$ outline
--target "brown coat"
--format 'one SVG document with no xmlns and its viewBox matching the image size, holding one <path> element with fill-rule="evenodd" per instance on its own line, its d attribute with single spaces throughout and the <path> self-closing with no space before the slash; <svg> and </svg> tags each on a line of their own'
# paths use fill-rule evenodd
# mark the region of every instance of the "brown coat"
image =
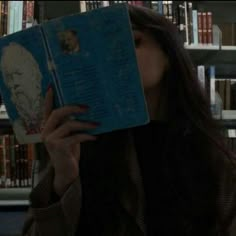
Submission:
<svg viewBox="0 0 236 236">
<path fill-rule="evenodd" d="M 39 183 L 33 190 L 30 197 L 33 206 L 38 206 L 35 208 L 31 207 L 28 213 L 28 216 L 25 222 L 23 233 L 24 236 L 47 236 L 51 235 L 60 236 L 74 236 L 79 222 L 81 202 L 81 187 L 80 178 L 77 178 L 71 185 L 63 196 L 58 202 L 52 203 L 51 198 L 53 178 L 53 169 L 49 167 L 45 175 Z M 236 170 L 230 162 L 222 158 L 220 164 L 225 171 L 221 171 L 222 176 L 221 178 L 221 191 L 219 199 L 219 206 L 222 213 L 222 218 L 226 218 L 230 209 L 236 206 L 236 193 L 235 189 L 236 183 Z M 144 209 L 144 194 L 140 172 L 134 147 L 132 137 L 133 136 L 129 135 L 128 142 L 132 147 L 127 154 L 130 158 L 130 173 L 134 182 L 138 188 L 139 198 L 139 207 L 136 219 L 136 223 L 139 227 L 140 231 L 140 235 L 146 235 L 142 218 Z M 236 236 L 236 217 L 228 229 L 228 233 L 223 236 Z M 132 214 L 127 203 L 126 204 L 125 199 L 121 199 L 121 202 L 128 213 Z M 110 141 L 115 138 L 111 135 L 107 135 Z M 113 149 L 110 153 L 115 153 Z M 122 236 L 122 234 L 117 235 L 116 236 Z"/>
</svg>

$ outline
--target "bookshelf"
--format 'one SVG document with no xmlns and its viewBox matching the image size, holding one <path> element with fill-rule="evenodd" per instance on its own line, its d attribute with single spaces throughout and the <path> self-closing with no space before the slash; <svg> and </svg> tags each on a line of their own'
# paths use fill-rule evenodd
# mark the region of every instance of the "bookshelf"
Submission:
<svg viewBox="0 0 236 236">
<path fill-rule="evenodd" d="M 196 66 L 203 64 L 207 66 L 212 65 L 216 65 L 216 76 L 223 78 L 236 78 L 236 45 L 224 45 L 224 32 L 221 32 L 222 28 L 219 27 L 218 36 L 216 39 L 217 44 L 193 44 L 185 45 L 186 50 L 188 50 L 193 59 Z M 44 21 L 65 15 L 77 13 L 80 11 L 80 5 L 82 1 L 35 1 L 34 16 L 40 24 Z M 211 11 L 213 16 L 213 24 L 217 26 L 223 22 L 228 23 L 236 22 L 236 1 L 192 1 L 193 5 L 192 4 L 193 9 L 200 11 Z M 31 188 L 27 187 L 28 188 L 0 188 L 0 206 L 27 206 L 29 203 L 28 198 Z M 229 129 L 236 129 L 236 110 L 223 110 L 222 114 L 223 116 L 222 124 Z M 4 107 L 0 107 L 0 133 L 9 133 L 10 125 L 7 114 L 4 110 Z M 173 8 L 180 4 L 185 1 L 168 1 L 173 3 Z M 156 3 L 160 1 L 149 1 L 144 4 Z M 222 10 L 222 6 L 224 6 L 224 10 Z"/>
<path fill-rule="evenodd" d="M 31 190 L 30 186 L 29 188 L 4 188 L 0 189 L 0 206 L 28 206 L 29 204 L 29 202 L 28 197 Z"/>
</svg>

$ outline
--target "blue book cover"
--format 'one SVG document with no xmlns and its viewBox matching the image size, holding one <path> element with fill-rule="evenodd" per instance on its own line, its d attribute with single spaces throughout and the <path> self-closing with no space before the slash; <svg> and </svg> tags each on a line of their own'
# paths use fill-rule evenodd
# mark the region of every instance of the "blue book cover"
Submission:
<svg viewBox="0 0 236 236">
<path fill-rule="evenodd" d="M 19 143 L 33 143 L 40 142 L 41 127 L 43 116 L 44 98 L 48 87 L 51 83 L 56 93 L 55 103 L 57 107 L 75 104 L 84 104 L 90 107 L 87 113 L 72 118 L 83 120 L 100 122 L 101 126 L 88 133 L 93 134 L 99 134 L 142 125 L 149 121 L 144 93 L 138 68 L 127 4 L 117 4 L 112 6 L 97 9 L 87 12 L 61 17 L 13 34 L 0 38 L 0 86 L 1 94 L 16 136 Z"/>
</svg>

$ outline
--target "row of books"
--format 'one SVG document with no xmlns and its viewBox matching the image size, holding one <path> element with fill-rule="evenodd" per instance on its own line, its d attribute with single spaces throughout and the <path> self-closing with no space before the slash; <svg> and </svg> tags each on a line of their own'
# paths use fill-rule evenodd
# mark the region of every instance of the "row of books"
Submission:
<svg viewBox="0 0 236 236">
<path fill-rule="evenodd" d="M 221 22 L 217 24 L 221 31 L 222 35 L 222 45 L 236 45 L 236 22 Z"/>
<path fill-rule="evenodd" d="M 150 8 L 154 10 L 163 15 L 170 20 L 173 21 L 173 1 L 80 1 L 80 11 L 83 12 L 95 9 L 95 8 L 104 7 L 119 3 L 127 3 L 132 5 L 143 6 Z"/>
<path fill-rule="evenodd" d="M 98 8 L 103 7 L 110 6 L 114 4 L 123 3 L 127 3 L 132 5 L 147 6 L 147 2 L 145 1 L 80 1 L 80 11 L 83 12 L 89 11 Z M 148 2 L 153 2 L 151 1 L 150 1 Z"/>
<path fill-rule="evenodd" d="M 35 1 L 0 1 L 0 36 L 2 36 L 10 34 L 21 30 L 32 26 L 34 21 L 34 7 Z"/>
<path fill-rule="evenodd" d="M 235 137 L 233 138 L 227 138 L 226 140 L 228 148 L 233 152 L 236 153 L 236 138 Z M 232 130 L 231 129 L 232 133 L 235 133 L 236 130 Z"/>
<path fill-rule="evenodd" d="M 219 95 L 222 101 L 222 109 L 227 110 L 236 110 L 236 78 L 234 79 L 224 79 L 216 78 L 215 81 L 215 90 Z"/>
<path fill-rule="evenodd" d="M 88 11 L 100 7 L 108 6 L 117 3 L 126 2 L 129 4 L 145 6 L 150 8 L 165 16 L 168 19 L 174 23 L 178 27 L 179 31 L 183 38 L 183 40 L 186 45 L 193 44 L 213 44 L 213 31 L 212 16 L 212 12 L 208 11 L 209 12 L 201 12 L 197 10 L 193 10 L 193 6 L 192 2 L 186 1 L 174 3 L 175 1 L 80 1 L 80 8 L 81 12 Z M 218 38 L 218 35 L 214 36 Z"/>
<path fill-rule="evenodd" d="M 236 78 L 224 78 L 216 76 L 216 70 L 217 70 L 216 66 L 212 65 L 208 66 L 202 65 L 198 65 L 197 68 L 197 72 L 199 81 L 209 97 L 211 104 L 213 108 L 213 113 L 218 113 L 217 118 L 223 118 L 222 115 L 222 110 L 236 110 Z M 234 120 L 235 118 L 236 120 L 236 114 L 235 116 Z"/>
<path fill-rule="evenodd" d="M 193 44 L 208 44 L 212 45 L 213 43 L 213 30 L 212 13 L 211 11 L 203 12 L 193 9 L 193 5 L 192 2 L 186 1 L 185 0 L 183 4 L 178 4 L 177 7 L 177 25 L 186 45 Z"/>
<path fill-rule="evenodd" d="M 23 145 L 19 145 L 16 140 L 14 135 L 7 134 L 0 136 L 0 188 L 23 187 L 30 187 L 32 184 L 32 166 L 34 158 L 35 153 L 34 146 L 31 144 Z"/>
</svg>

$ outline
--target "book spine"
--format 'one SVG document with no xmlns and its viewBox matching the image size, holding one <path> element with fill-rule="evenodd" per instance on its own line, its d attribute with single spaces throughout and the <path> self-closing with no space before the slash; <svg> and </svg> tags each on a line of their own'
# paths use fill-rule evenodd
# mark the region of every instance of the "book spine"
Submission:
<svg viewBox="0 0 236 236">
<path fill-rule="evenodd" d="M 235 44 L 236 46 L 236 23 L 233 23 L 232 27 L 233 33 L 232 41 L 234 42 L 232 42 L 234 46 Z"/>
<path fill-rule="evenodd" d="M 207 17 L 206 12 L 202 12 L 202 17 L 203 31 L 203 44 L 207 44 L 208 40 L 207 39 Z"/>
<path fill-rule="evenodd" d="M 3 34 L 4 36 L 7 35 L 8 25 L 8 7 L 9 1 L 4 1 L 4 7 L 3 22 Z"/>
<path fill-rule="evenodd" d="M 87 10 L 86 5 L 86 1 L 80 1 L 80 12 L 86 12 Z"/>
<path fill-rule="evenodd" d="M 4 1 L 1 1 L 1 21 L 0 19 L 1 24 L 0 28 L 1 34 L 1 36 L 3 36 L 3 32 L 4 22 Z"/>
<path fill-rule="evenodd" d="M 143 1 L 143 6 L 148 7 L 146 8 L 151 8 L 152 10 L 152 1 Z"/>
<path fill-rule="evenodd" d="M 27 19 L 27 1 L 23 1 L 23 14 L 22 25 L 22 29 L 26 29 Z"/>
<path fill-rule="evenodd" d="M 24 149 L 23 151 L 24 145 L 19 145 L 20 162 L 20 187 L 25 187 L 24 184 Z"/>
<path fill-rule="evenodd" d="M 6 167 L 6 180 L 5 187 L 7 188 L 11 187 L 11 172 L 10 157 L 10 148 L 9 135 L 5 135 L 4 137 L 5 141 L 5 157 L 6 165 L 5 163 Z"/>
<path fill-rule="evenodd" d="M 197 15 L 198 13 L 198 42 L 199 44 L 203 44 L 203 27 L 202 16 L 202 12 L 198 12 Z"/>
<path fill-rule="evenodd" d="M 28 162 L 28 182 L 29 186 L 32 186 L 32 170 L 33 166 L 34 154 L 34 146 L 33 144 L 29 144 L 28 147 L 28 156 L 27 154 Z"/>
<path fill-rule="evenodd" d="M 164 17 L 168 19 L 168 1 L 164 1 L 162 2 L 163 6 L 162 4 L 163 10 L 163 12 L 162 13 Z"/>
<path fill-rule="evenodd" d="M 15 162 L 16 170 L 16 187 L 20 187 L 20 164 L 19 149 L 19 144 L 16 144 L 15 147 L 15 160 L 16 164 Z"/>
<path fill-rule="evenodd" d="M 4 174 L 4 163 L 3 148 L 3 136 L 0 136 L 0 188 L 3 188 L 5 184 L 4 177 L 5 179 Z"/>
<path fill-rule="evenodd" d="M 178 5 L 177 7 L 173 7 L 173 4 L 172 6 L 172 10 L 173 20 L 172 21 L 174 25 L 178 28 Z"/>
<path fill-rule="evenodd" d="M 144 5 L 143 1 L 133 1 L 134 4 L 138 6 L 144 6 Z"/>
<path fill-rule="evenodd" d="M 155 11 L 159 13 L 159 6 L 158 1 L 151 1 L 151 8 Z"/>
<path fill-rule="evenodd" d="M 9 1 L 8 3 L 8 7 L 7 22 L 7 34 L 12 34 L 14 31 L 15 14 L 15 1 Z"/>
<path fill-rule="evenodd" d="M 159 0 L 158 3 L 158 10 L 159 14 L 163 15 L 163 1 L 161 1 Z"/>
<path fill-rule="evenodd" d="M 60 106 L 64 106 L 64 101 L 62 93 L 61 88 L 59 85 L 58 77 L 57 73 L 55 69 L 55 65 L 53 60 L 52 53 L 49 46 L 47 38 L 43 29 L 43 27 L 40 27 L 41 32 L 42 34 L 44 46 L 47 52 L 47 57 L 48 67 L 52 74 L 53 82 L 53 84 L 55 88 Z"/>
<path fill-rule="evenodd" d="M 174 22 L 174 14 L 173 5 L 173 1 L 168 1 L 168 15 L 169 19 L 173 24 Z"/>
<path fill-rule="evenodd" d="M 225 88 L 226 90 L 226 83 L 225 79 L 221 80 L 219 82 L 219 94 L 221 98 L 222 102 L 222 108 L 225 109 L 226 97 Z"/>
<path fill-rule="evenodd" d="M 236 138 L 235 138 L 233 139 L 232 140 L 232 150 L 236 155 Z"/>
<path fill-rule="evenodd" d="M 198 16 L 197 10 L 193 10 L 192 13 L 193 24 L 192 28 L 193 32 L 193 42 L 196 46 L 198 43 L 198 18 L 197 14 Z"/>
<path fill-rule="evenodd" d="M 206 13 L 207 27 L 207 43 L 211 45 L 213 44 L 213 37 L 212 22 L 212 12 L 208 12 Z"/>
<path fill-rule="evenodd" d="M 92 10 L 98 8 L 98 1 L 90 1 L 91 6 Z"/>
<path fill-rule="evenodd" d="M 185 28 L 186 38 L 185 45 L 189 45 L 189 36 L 188 21 L 189 21 L 188 18 L 189 20 L 188 13 L 188 6 L 187 1 L 184 1 L 184 10 L 185 22 L 184 26 L 185 24 Z"/>
<path fill-rule="evenodd" d="M 181 4 L 178 5 L 179 15 L 179 30 L 182 37 L 184 44 L 186 41 L 186 34 L 185 19 L 185 10 L 183 5 Z"/>
<path fill-rule="evenodd" d="M 3 151 L 3 180 L 2 178 L 3 182 L 3 186 L 5 189 L 6 185 L 6 181 L 7 182 L 6 180 L 7 176 L 7 166 L 6 161 L 7 163 L 6 158 L 7 160 L 6 154 L 7 156 L 6 151 L 6 144 L 5 135 L 3 135 L 3 149 L 2 147 Z"/>
<path fill-rule="evenodd" d="M 85 1 L 86 3 L 86 11 L 90 11 L 92 6 L 91 5 L 91 1 Z"/>
<path fill-rule="evenodd" d="M 189 44 L 193 44 L 193 36 L 194 38 L 193 33 L 193 25 L 192 10 L 193 12 L 192 6 L 192 2 L 188 2 L 188 23 L 189 39 Z"/>
<path fill-rule="evenodd" d="M 215 91 L 215 66 L 210 66 L 209 70 L 210 84 L 210 94 L 211 104 L 215 104 L 216 103 L 215 96 L 216 98 Z"/>
<path fill-rule="evenodd" d="M 231 105 L 230 103 L 231 110 L 236 110 L 236 81 L 232 80 L 231 81 L 230 91 L 231 97 L 230 95 Z"/>
<path fill-rule="evenodd" d="M 226 81 L 226 97 L 225 108 L 226 110 L 230 110 L 231 108 L 231 81 L 232 80 L 228 79 Z"/>
<path fill-rule="evenodd" d="M 197 71 L 198 79 L 203 89 L 205 90 L 205 66 L 203 65 L 198 65 L 197 67 Z"/>
<path fill-rule="evenodd" d="M 110 1 L 102 1 L 102 6 L 105 7 L 110 6 Z"/>
<path fill-rule="evenodd" d="M 28 161 L 27 152 L 28 154 L 27 150 L 28 146 L 26 143 L 24 146 L 23 144 L 23 151 L 24 167 L 24 185 L 25 187 L 29 186 L 28 181 Z"/>
<path fill-rule="evenodd" d="M 34 22 L 34 1 L 27 1 L 27 13 L 26 24 L 26 28 L 32 27 Z"/>
<path fill-rule="evenodd" d="M 16 187 L 15 181 L 16 179 L 16 175 L 15 160 L 15 154 L 14 150 L 15 150 L 14 148 L 15 144 L 14 139 L 15 139 L 14 135 L 10 135 L 10 151 L 11 155 L 10 153 L 11 159 L 11 187 Z"/>
<path fill-rule="evenodd" d="M 22 30 L 22 26 L 23 14 L 23 1 L 15 1 L 15 5 L 14 12 L 15 10 L 14 25 L 14 32 L 16 32 Z"/>
</svg>

